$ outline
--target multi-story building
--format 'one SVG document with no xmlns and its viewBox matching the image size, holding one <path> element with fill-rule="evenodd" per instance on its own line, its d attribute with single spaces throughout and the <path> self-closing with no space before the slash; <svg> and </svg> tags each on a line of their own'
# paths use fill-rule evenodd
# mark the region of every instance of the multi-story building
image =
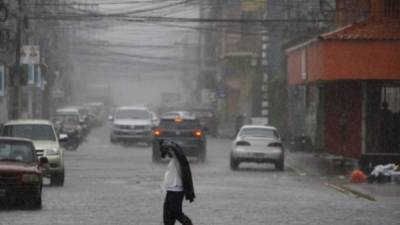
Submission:
<svg viewBox="0 0 400 225">
<path fill-rule="evenodd" d="M 248 117 L 262 117 L 264 121 L 279 127 L 285 134 L 292 130 L 287 128 L 287 104 L 290 99 L 287 95 L 284 46 L 290 43 L 299 41 L 316 34 L 327 28 L 332 23 L 323 21 L 329 14 L 320 8 L 323 1 L 328 7 L 332 1 L 328 0 L 322 1 L 318 0 L 290 1 L 275 0 L 265 1 L 240 0 L 226 1 L 221 1 L 214 2 L 208 17 L 221 19 L 227 22 L 213 24 L 209 29 L 218 31 L 208 33 L 203 40 L 208 51 L 203 50 L 203 56 L 216 57 L 216 65 L 204 66 L 209 73 L 202 73 L 200 77 L 204 80 L 201 84 L 208 84 L 210 89 L 214 89 L 220 116 L 220 121 L 228 123 L 233 121 L 236 116 L 244 113 Z M 305 127 L 298 123 L 295 127 Z M 292 107 L 300 107 L 298 103 Z"/>
<path fill-rule="evenodd" d="M 221 123 L 232 123 L 238 115 L 244 114 L 248 117 L 260 115 L 260 107 L 254 107 L 261 104 L 259 98 L 262 84 L 261 61 L 261 56 L 262 36 L 264 29 L 261 23 L 254 21 L 262 20 L 266 9 L 266 1 L 219 1 L 218 12 L 219 18 L 232 22 L 225 23 L 217 25 L 220 32 L 216 33 L 217 41 L 216 55 L 217 63 L 215 82 L 217 105 L 219 112 L 219 118 Z"/>
<path fill-rule="evenodd" d="M 11 97 L 13 92 L 13 84 L 16 80 L 12 80 L 12 74 L 14 70 L 15 58 L 15 52 L 16 54 L 15 45 L 15 38 L 17 33 L 16 20 L 12 15 L 18 10 L 16 1 L 8 0 L 2 0 L 0 3 L 0 70 L 0 123 L 6 121 L 9 117 L 9 112 L 11 111 L 12 105 Z"/>
<path fill-rule="evenodd" d="M 68 51 L 68 32 L 65 32 L 64 23 L 56 18 L 65 13 L 66 7 L 66 1 L 40 0 L 25 1 L 1 0 L 5 4 L 0 4 L 8 9 L 9 18 L 4 22 L 0 22 L 0 33 L 3 41 L 0 45 L 0 59 L 1 63 L 0 68 L 0 74 L 3 70 L 5 74 L 5 80 L 4 84 L 5 88 L 4 95 L 0 90 L 0 120 L 6 120 L 10 118 L 40 118 L 47 117 L 53 97 L 53 84 L 57 74 L 68 69 L 65 65 L 68 65 Z"/>
</svg>

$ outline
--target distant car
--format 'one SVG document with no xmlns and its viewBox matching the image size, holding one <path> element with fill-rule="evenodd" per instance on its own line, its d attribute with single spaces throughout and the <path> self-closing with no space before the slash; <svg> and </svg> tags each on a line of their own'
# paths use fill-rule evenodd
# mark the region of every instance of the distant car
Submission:
<svg viewBox="0 0 400 225">
<path fill-rule="evenodd" d="M 87 124 L 88 120 L 89 112 L 87 108 L 83 106 L 70 106 L 63 108 L 56 111 L 62 111 L 66 112 L 70 110 L 70 111 L 74 111 L 76 110 L 78 112 L 80 120 L 82 123 L 86 122 Z"/>
<path fill-rule="evenodd" d="M 79 116 L 77 115 L 71 114 L 73 115 L 65 114 L 57 114 L 53 116 L 52 116 L 51 120 L 53 123 L 55 127 L 58 134 L 64 134 L 78 136 L 80 140 L 81 139 L 83 135 L 83 129 L 79 120 Z"/>
<path fill-rule="evenodd" d="M 112 121 L 112 128 L 110 136 L 110 141 L 113 143 L 120 141 L 139 142 L 145 143 L 150 145 L 152 141 L 152 131 L 153 125 L 151 116 L 150 112 L 147 107 L 135 106 L 126 106 L 114 109 L 114 113 L 110 118 Z"/>
<path fill-rule="evenodd" d="M 42 204 L 42 167 L 48 162 L 46 157 L 41 157 L 39 160 L 36 156 L 34 147 L 32 141 L 26 139 L 14 138 L 6 138 L 0 137 L 0 200 L 8 202 L 11 201 L 22 201 L 29 204 L 36 209 L 41 208 Z"/>
<path fill-rule="evenodd" d="M 52 123 L 46 120 L 16 120 L 7 122 L 3 125 L 2 136 L 10 137 L 14 137 L 25 138 L 32 140 L 36 150 L 36 154 L 39 158 L 43 156 L 48 157 L 48 166 L 44 172 L 44 176 L 50 176 L 51 184 L 61 186 L 64 184 L 65 175 L 64 160 L 64 151 L 59 142 L 59 138 L 57 135 Z"/>
<path fill-rule="evenodd" d="M 106 119 L 106 111 L 104 103 L 100 102 L 90 102 L 83 105 L 89 109 L 89 115 L 95 116 L 94 117 L 95 126 L 101 126 L 104 122 Z"/>
<path fill-rule="evenodd" d="M 187 156 L 196 156 L 200 161 L 204 162 L 206 158 L 206 150 L 207 140 L 204 132 L 201 127 L 198 119 L 192 115 L 188 113 L 183 113 L 177 116 L 178 115 L 172 114 L 165 114 L 161 117 L 159 127 L 156 128 L 153 133 L 154 135 L 152 154 L 153 162 L 159 162 L 161 159 L 159 148 L 159 144 L 160 140 L 165 139 L 171 140 L 179 145 L 184 151 Z"/>
<path fill-rule="evenodd" d="M 256 125 L 244 125 L 239 131 L 236 138 L 232 144 L 232 149 L 230 159 L 230 166 L 232 170 L 237 170 L 241 162 L 269 163 L 273 163 L 276 169 L 282 171 L 284 170 L 284 150 L 278 130 L 275 128 L 270 126 Z"/>
<path fill-rule="evenodd" d="M 88 116 L 87 111 L 81 107 L 64 107 L 66 108 L 61 108 L 56 110 L 56 115 L 54 115 L 59 117 L 64 116 L 74 116 L 78 118 L 82 131 L 82 136 L 88 135 L 89 131 Z"/>
</svg>

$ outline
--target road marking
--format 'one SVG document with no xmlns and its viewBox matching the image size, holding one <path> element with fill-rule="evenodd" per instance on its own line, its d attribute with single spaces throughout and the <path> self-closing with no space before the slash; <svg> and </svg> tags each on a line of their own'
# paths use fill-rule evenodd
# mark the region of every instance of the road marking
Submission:
<svg viewBox="0 0 400 225">
<path fill-rule="evenodd" d="M 288 165 L 287 163 L 287 167 L 291 168 L 293 172 L 299 176 L 306 176 L 307 174 L 304 170 L 297 168 L 296 168 L 291 165 Z"/>
<path fill-rule="evenodd" d="M 349 192 L 341 187 L 333 184 L 327 183 L 325 183 L 325 185 L 335 190 L 345 194 L 349 194 Z"/>
</svg>

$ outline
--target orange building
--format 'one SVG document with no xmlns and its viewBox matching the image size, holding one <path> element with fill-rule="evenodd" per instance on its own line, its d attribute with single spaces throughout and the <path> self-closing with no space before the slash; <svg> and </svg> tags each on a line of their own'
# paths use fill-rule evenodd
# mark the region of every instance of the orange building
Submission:
<svg viewBox="0 0 400 225">
<path fill-rule="evenodd" d="M 288 65 L 288 85 L 319 86 L 319 103 L 318 126 L 322 133 L 322 148 L 330 154 L 361 160 L 361 164 L 395 162 L 400 162 L 400 0 L 371 0 L 367 6 L 369 15 L 366 19 L 345 25 L 334 31 L 323 34 L 316 38 L 305 43 L 287 49 Z M 347 14 L 343 13 L 343 9 L 339 8 L 337 19 L 340 24 L 346 24 L 344 19 Z M 341 0 L 336 6 L 341 7 Z"/>
</svg>

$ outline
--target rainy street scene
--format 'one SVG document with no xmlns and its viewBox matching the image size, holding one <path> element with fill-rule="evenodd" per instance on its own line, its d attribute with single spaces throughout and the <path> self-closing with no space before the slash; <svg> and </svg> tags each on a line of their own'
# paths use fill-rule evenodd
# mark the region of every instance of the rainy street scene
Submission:
<svg viewBox="0 0 400 225">
<path fill-rule="evenodd" d="M 0 225 L 339 225 L 400 225 L 400 0 L 0 0 Z"/>
</svg>

